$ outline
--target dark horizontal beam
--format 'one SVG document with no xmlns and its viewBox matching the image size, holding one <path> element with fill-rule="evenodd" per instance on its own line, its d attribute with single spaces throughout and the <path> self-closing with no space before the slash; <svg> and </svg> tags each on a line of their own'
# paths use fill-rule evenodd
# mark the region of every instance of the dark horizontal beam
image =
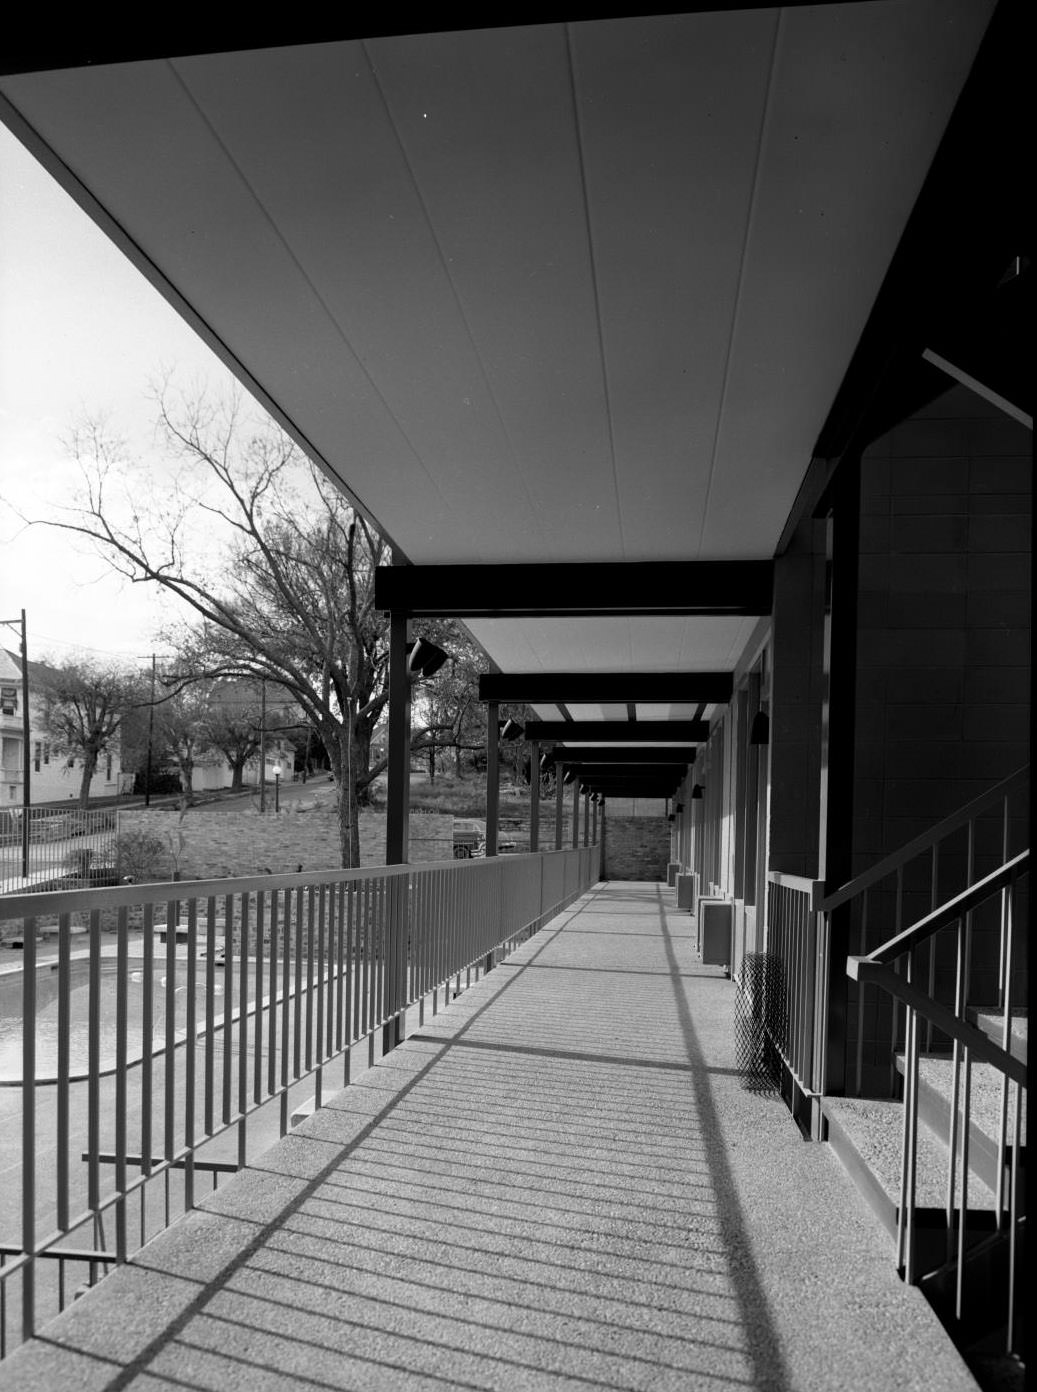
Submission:
<svg viewBox="0 0 1037 1392">
<path fill-rule="evenodd" d="M 376 569 L 375 602 L 377 609 L 402 611 L 413 617 L 453 617 L 457 618 L 622 615 L 712 615 L 757 616 L 771 613 L 773 564 L 769 561 L 635 562 L 390 566 Z"/>
<path fill-rule="evenodd" d="M 660 785 L 638 781 L 632 781 L 624 784 L 598 783 L 587 785 L 585 791 L 595 792 L 604 797 L 634 797 L 660 799 L 667 799 L 675 796 L 680 785 Z"/>
<path fill-rule="evenodd" d="M 670 765 L 684 766 L 693 763 L 697 750 L 695 746 L 639 747 L 594 746 L 574 748 L 556 744 L 550 756 L 554 763 L 572 767 L 592 764 L 597 766 L 604 765 L 620 767 L 629 764 L 663 767 Z"/>
<path fill-rule="evenodd" d="M 538 721 L 530 720 L 525 722 L 525 739 L 545 743 L 561 741 L 603 744 L 613 744 L 631 740 L 656 744 L 670 741 L 681 744 L 704 742 L 709 738 L 709 723 L 705 721 Z"/>
<path fill-rule="evenodd" d="M 480 675 L 479 698 L 484 701 L 537 704 L 563 703 L 578 704 L 618 704 L 630 701 L 645 703 L 725 703 L 730 700 L 733 687 L 732 674 L 727 672 L 615 673 L 493 673 Z M 628 728 L 641 728 L 635 721 Z"/>
</svg>

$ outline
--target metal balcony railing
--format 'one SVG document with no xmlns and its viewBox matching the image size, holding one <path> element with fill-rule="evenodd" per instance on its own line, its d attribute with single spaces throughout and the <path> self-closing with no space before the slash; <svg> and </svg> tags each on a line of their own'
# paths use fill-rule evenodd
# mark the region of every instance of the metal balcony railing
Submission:
<svg viewBox="0 0 1037 1392">
<path fill-rule="evenodd" d="M 967 1319 L 970 1264 L 978 1273 L 989 1302 L 991 1285 L 1000 1282 L 1006 1353 L 1018 1352 L 1019 1251 L 1023 1216 L 1021 1193 L 1027 1065 L 1012 1047 L 1013 1009 L 1025 998 L 1015 969 L 1026 934 L 1024 887 L 1029 868 L 1029 852 L 1025 850 L 867 955 L 850 958 L 846 968 L 851 979 L 880 988 L 904 1009 L 904 1091 L 902 1164 L 898 1216 L 898 1264 L 907 1282 L 942 1273 L 956 1322 Z M 920 1260 L 920 1217 L 917 1204 L 920 1062 L 923 1052 L 950 1061 L 944 1226 L 945 1248 L 939 1259 Z M 992 1241 L 977 1223 L 970 1200 L 971 1146 L 974 1128 L 974 1065 L 983 1065 L 996 1080 L 995 1158 L 993 1167 Z M 1002 989 L 994 1011 L 996 1039 L 970 1021 L 974 917 L 988 903 L 998 907 L 1002 928 Z M 939 1000 L 933 982 L 934 947 L 941 938 L 954 951 L 953 1002 Z M 996 1245 L 1001 1238 L 1002 1259 L 998 1264 Z"/>
<path fill-rule="evenodd" d="M 560 911 L 599 879 L 599 846 L 461 862 L 16 895 L 0 899 L 0 933 L 21 942 L 20 966 L 8 947 L 0 961 L 0 1048 L 0 1355 L 66 1304 L 71 1285 L 92 1284 L 194 1204 L 199 1178 L 215 1183 L 290 1128 L 291 1115 L 308 1093 L 319 1108 L 325 1089 L 349 1083 L 351 1056 L 366 1042 L 372 1060 L 379 1030 L 384 1050 L 400 1040 L 403 1011 L 417 1004 L 420 1018 Z"/>
</svg>

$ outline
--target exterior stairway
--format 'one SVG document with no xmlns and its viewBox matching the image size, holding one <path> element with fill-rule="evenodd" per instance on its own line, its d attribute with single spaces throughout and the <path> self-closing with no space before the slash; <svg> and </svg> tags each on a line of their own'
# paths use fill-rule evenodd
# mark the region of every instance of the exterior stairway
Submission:
<svg viewBox="0 0 1037 1392">
<path fill-rule="evenodd" d="M 1004 1305 L 1009 1259 L 1007 1231 L 996 1226 L 999 1137 L 1001 1108 L 1001 1075 L 984 1063 L 972 1064 L 969 1142 L 968 1216 L 964 1278 L 969 1292 L 965 1318 L 959 1323 L 955 1314 L 957 1261 L 947 1224 L 949 1153 L 953 1089 L 952 1060 L 947 1055 L 923 1054 L 919 1060 L 916 1210 L 919 1222 L 917 1257 L 918 1284 L 958 1344 L 982 1386 L 1000 1390 L 1023 1388 L 1025 1373 L 1019 1360 L 1004 1355 Z M 888 1233 L 896 1251 L 901 1193 L 904 1111 L 901 1100 L 842 1097 L 824 1098 L 827 1140 Z M 1025 1011 L 1012 1011 L 1011 1054 L 1026 1061 L 1028 1023 Z M 970 1020 L 1000 1046 L 1003 1036 L 1002 1015 L 992 1011 L 971 1011 Z M 1021 1160 L 1025 1166 L 1026 1121 L 1024 1093 L 1020 1128 Z M 1025 1238 L 1026 1215 L 1019 1218 L 1018 1236 Z M 897 1072 L 904 1074 L 904 1055 L 896 1057 Z"/>
</svg>

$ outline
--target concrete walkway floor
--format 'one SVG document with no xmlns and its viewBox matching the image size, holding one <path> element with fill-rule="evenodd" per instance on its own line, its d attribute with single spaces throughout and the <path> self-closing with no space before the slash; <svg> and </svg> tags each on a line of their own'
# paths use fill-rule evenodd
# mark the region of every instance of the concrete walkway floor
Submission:
<svg viewBox="0 0 1037 1392">
<path fill-rule="evenodd" d="M 778 1098 L 746 1090 L 734 1066 L 734 985 L 694 957 L 689 920 L 663 885 L 612 883 L 598 886 L 435 1018 L 347 1089 L 0 1366 L 2 1389 L 364 1389 L 774 1389 L 974 1389 L 976 1385 L 918 1291 L 898 1281 L 889 1242 L 826 1147 L 805 1143 Z"/>
</svg>

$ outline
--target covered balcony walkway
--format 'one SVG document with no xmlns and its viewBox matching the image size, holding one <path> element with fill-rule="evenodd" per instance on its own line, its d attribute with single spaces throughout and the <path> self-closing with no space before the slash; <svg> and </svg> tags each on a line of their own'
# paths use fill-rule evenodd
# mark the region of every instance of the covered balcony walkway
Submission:
<svg viewBox="0 0 1037 1392">
<path fill-rule="evenodd" d="M 4 1389 L 264 1389 L 573 1388 L 964 1389 L 976 1386 L 918 1290 L 897 1280 L 885 1237 L 827 1147 L 805 1144 L 779 1098 L 747 1089 L 735 1066 L 732 987 L 722 971 L 696 959 L 690 920 L 664 885 L 611 882 L 594 887 L 439 1014 L 409 1012 L 408 1039 L 9 1358 L 0 1377 Z"/>
</svg>

